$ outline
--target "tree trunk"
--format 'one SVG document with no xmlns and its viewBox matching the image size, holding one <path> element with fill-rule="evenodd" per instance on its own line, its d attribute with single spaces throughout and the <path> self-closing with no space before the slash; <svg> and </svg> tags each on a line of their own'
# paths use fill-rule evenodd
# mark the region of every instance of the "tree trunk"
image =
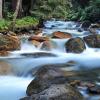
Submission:
<svg viewBox="0 0 100 100">
<path fill-rule="evenodd" d="M 0 19 L 2 19 L 2 10 L 3 0 L 0 0 Z"/>
<path fill-rule="evenodd" d="M 17 3 L 14 15 L 12 24 L 13 26 L 12 27 L 14 32 L 15 28 L 16 18 L 17 18 L 18 14 L 20 8 L 21 0 L 17 0 Z"/>
</svg>

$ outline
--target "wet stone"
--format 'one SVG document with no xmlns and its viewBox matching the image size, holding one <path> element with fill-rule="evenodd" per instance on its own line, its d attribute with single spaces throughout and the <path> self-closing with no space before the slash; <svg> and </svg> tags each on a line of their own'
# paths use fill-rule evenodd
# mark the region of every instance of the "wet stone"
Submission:
<svg viewBox="0 0 100 100">
<path fill-rule="evenodd" d="M 73 36 L 69 33 L 68 33 L 57 31 L 58 32 L 54 32 L 52 38 L 59 38 L 60 39 L 71 38 Z"/>
<path fill-rule="evenodd" d="M 100 94 L 100 86 L 98 85 L 96 85 L 92 87 L 88 87 L 88 92 L 92 94 Z"/>
<path fill-rule="evenodd" d="M 74 88 L 69 85 L 59 84 L 57 85 L 53 85 L 48 88 L 43 90 L 43 91 L 39 93 L 34 95 L 35 94 L 31 95 L 31 97 L 27 100 L 84 100 L 83 96 Z"/>
<path fill-rule="evenodd" d="M 100 48 L 100 35 L 99 34 L 95 34 L 93 35 L 89 35 L 85 37 L 84 36 L 84 40 L 89 47 L 96 48 Z"/>
<path fill-rule="evenodd" d="M 85 44 L 83 40 L 81 38 L 77 37 L 78 38 L 72 38 L 68 40 L 65 44 L 65 46 L 66 52 L 75 53 L 82 53 L 86 48 Z"/>
</svg>

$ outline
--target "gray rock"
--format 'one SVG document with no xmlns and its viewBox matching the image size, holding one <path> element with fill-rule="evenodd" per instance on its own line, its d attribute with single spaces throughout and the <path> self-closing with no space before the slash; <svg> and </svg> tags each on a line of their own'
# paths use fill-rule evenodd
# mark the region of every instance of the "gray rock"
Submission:
<svg viewBox="0 0 100 100">
<path fill-rule="evenodd" d="M 69 78 L 65 76 L 65 71 L 64 71 L 59 68 L 49 65 L 47 65 L 49 66 L 45 65 L 41 67 L 40 67 L 34 75 L 35 77 L 35 79 L 28 85 L 26 93 L 27 93 L 27 95 L 37 94 L 38 93 L 49 87 L 53 84 L 63 84 L 67 83 L 69 79 L 67 79 Z"/>
<path fill-rule="evenodd" d="M 29 100 L 83 100 L 83 96 L 74 88 L 68 85 L 65 85 L 62 84 L 58 85 L 53 85 L 51 86 L 47 89 L 46 89 L 38 94 L 36 95 L 32 95 Z"/>
</svg>

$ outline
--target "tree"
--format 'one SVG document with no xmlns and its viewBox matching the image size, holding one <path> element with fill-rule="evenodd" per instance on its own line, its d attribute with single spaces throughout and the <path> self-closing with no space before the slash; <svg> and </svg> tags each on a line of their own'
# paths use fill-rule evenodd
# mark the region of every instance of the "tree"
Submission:
<svg viewBox="0 0 100 100">
<path fill-rule="evenodd" d="M 17 3 L 14 15 L 12 24 L 13 26 L 12 27 L 14 32 L 15 26 L 16 18 L 17 18 L 20 7 L 22 0 L 17 0 Z"/>
<path fill-rule="evenodd" d="M 3 0 L 0 0 L 0 20 L 2 17 L 2 10 Z"/>
</svg>

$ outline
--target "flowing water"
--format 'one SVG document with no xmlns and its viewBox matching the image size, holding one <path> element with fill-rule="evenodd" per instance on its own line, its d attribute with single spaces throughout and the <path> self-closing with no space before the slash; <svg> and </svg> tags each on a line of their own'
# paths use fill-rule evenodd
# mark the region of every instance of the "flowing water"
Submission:
<svg viewBox="0 0 100 100">
<path fill-rule="evenodd" d="M 67 40 L 68 42 L 68 39 L 53 39 L 51 40 L 52 46 L 53 44 L 55 48 L 51 48 L 53 49 L 50 51 L 44 51 L 40 50 L 40 46 L 37 48 L 27 41 L 27 37 L 24 37 L 20 40 L 22 41 L 21 46 L 21 50 L 17 51 L 13 51 L 9 56 L 5 57 L 0 57 L 0 66 L 2 66 L 2 64 L 8 68 L 10 67 L 11 69 L 11 74 L 9 71 L 7 75 L 1 75 L 0 78 L 0 100 L 18 100 L 23 97 L 27 95 L 26 94 L 25 92 L 28 85 L 33 79 L 33 77 L 31 77 L 29 73 L 32 69 L 45 64 L 46 64 L 65 63 L 69 61 L 73 61 L 77 62 L 77 66 L 74 66 L 66 68 L 68 70 L 73 71 L 77 70 L 78 71 L 84 71 L 88 72 L 86 73 L 89 79 L 94 79 L 94 83 L 95 82 L 98 84 L 100 84 L 100 49 L 95 49 L 87 47 L 87 48 L 84 52 L 80 54 L 66 53 L 65 50 L 64 45 Z M 77 30 L 80 26 L 79 27 L 78 23 L 72 22 L 58 21 L 52 20 L 54 21 L 49 21 L 45 22 L 45 27 L 43 30 L 43 34 L 45 35 L 49 35 L 53 32 L 56 31 L 60 31 L 72 33 L 73 37 L 80 36 L 81 38 L 86 35 L 91 34 L 87 31 L 79 32 Z M 58 56 L 56 57 L 40 57 L 24 56 L 21 54 L 32 54 L 37 52 L 43 52 L 55 54 Z M 99 100 L 100 97 L 98 96 L 90 96 L 86 94 L 85 90 L 81 90 L 81 92 L 87 99 L 85 100 Z M 94 70 L 96 74 L 94 76 L 94 72 L 93 72 Z M 99 29 L 98 31 L 97 29 L 98 33 L 100 33 Z M 94 77 L 91 77 L 91 73 L 92 75 Z"/>
</svg>

